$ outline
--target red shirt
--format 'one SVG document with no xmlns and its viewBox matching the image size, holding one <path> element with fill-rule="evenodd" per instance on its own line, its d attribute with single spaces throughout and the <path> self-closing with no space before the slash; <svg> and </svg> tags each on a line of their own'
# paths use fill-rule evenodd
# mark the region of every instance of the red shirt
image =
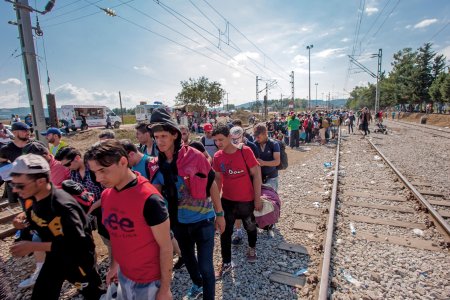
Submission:
<svg viewBox="0 0 450 300">
<path fill-rule="evenodd" d="M 52 156 L 54 155 L 50 155 L 51 159 L 49 163 L 50 169 L 50 182 L 57 188 L 61 188 L 62 182 L 65 180 L 70 179 L 70 170 L 66 167 L 63 166 L 60 161 L 58 161 Z"/>
<path fill-rule="evenodd" d="M 228 154 L 221 150 L 217 151 L 214 156 L 213 164 L 213 168 L 216 172 L 220 172 L 222 176 L 222 197 L 227 200 L 243 202 L 254 201 L 254 191 L 252 181 L 248 170 L 258 165 L 258 163 L 251 148 L 243 146 L 242 150 L 238 149 L 232 154 Z"/>
<path fill-rule="evenodd" d="M 104 190 L 101 197 L 103 214 L 103 222 L 110 235 L 112 251 L 114 258 L 119 264 L 121 272 L 128 278 L 137 283 L 148 283 L 160 279 L 160 249 L 149 226 L 146 221 L 143 213 L 145 203 L 151 195 L 160 193 L 152 186 L 145 177 L 138 176 L 138 182 L 135 186 L 118 191 L 114 188 L 108 188 Z"/>
</svg>

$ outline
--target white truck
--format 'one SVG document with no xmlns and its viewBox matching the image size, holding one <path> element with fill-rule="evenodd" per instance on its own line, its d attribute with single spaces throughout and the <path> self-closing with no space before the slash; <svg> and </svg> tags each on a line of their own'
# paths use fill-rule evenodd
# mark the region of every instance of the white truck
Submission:
<svg viewBox="0 0 450 300">
<path fill-rule="evenodd" d="M 120 116 L 118 116 L 106 106 L 88 105 L 63 105 L 58 113 L 58 119 L 64 123 L 68 123 L 65 125 L 72 130 L 82 129 L 86 129 L 89 127 L 101 127 L 106 126 L 107 122 L 106 122 L 108 114 L 111 120 L 111 125 L 115 128 L 119 128 L 122 123 L 122 120 Z M 86 125 L 83 125 L 83 115 L 86 119 Z"/>
<path fill-rule="evenodd" d="M 154 109 L 158 108 L 163 106 L 162 102 L 159 102 L 155 101 L 154 104 L 146 104 L 142 101 L 141 104 L 136 106 L 135 110 L 136 120 L 137 123 L 148 122 L 149 122 L 150 118 L 151 115 Z"/>
</svg>

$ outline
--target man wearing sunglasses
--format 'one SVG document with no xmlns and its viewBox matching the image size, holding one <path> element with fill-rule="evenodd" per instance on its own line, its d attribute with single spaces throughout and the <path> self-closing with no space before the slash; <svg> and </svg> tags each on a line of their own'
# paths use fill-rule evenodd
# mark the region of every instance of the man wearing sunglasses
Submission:
<svg viewBox="0 0 450 300">
<path fill-rule="evenodd" d="M 11 130 L 14 136 L 14 139 L 6 145 L 0 148 L 0 158 L 8 160 L 11 163 L 15 161 L 15 159 L 21 155 L 23 150 L 24 146 L 30 142 L 30 137 L 31 133 L 30 131 L 30 127 L 24 123 L 20 122 L 16 122 L 11 125 Z M 17 194 L 13 193 L 9 185 L 5 185 L 5 192 L 4 196 L 7 196 L 9 203 L 17 203 L 18 199 Z"/>
<path fill-rule="evenodd" d="M 101 279 L 95 268 L 95 246 L 84 211 L 72 196 L 61 190 L 55 188 L 50 182 L 50 166 L 42 156 L 27 154 L 16 159 L 11 170 L 12 181 L 10 184 L 14 192 L 18 193 L 19 197 L 24 200 L 25 213 L 16 217 L 13 222 L 14 226 L 18 229 L 23 229 L 29 226 L 32 230 L 36 231 L 41 238 L 41 242 L 29 241 L 22 241 L 14 244 L 10 249 L 11 254 L 16 257 L 22 257 L 34 252 L 39 251 L 47 253 L 45 261 L 37 278 L 32 295 L 31 300 L 46 299 L 55 300 L 59 298 L 60 293 L 63 282 L 67 280 L 75 285 L 86 299 L 98 299 L 105 292 L 100 289 Z"/>
</svg>

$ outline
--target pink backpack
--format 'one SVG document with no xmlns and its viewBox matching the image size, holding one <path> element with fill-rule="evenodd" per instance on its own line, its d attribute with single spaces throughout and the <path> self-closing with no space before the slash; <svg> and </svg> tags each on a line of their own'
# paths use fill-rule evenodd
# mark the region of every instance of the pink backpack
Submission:
<svg viewBox="0 0 450 300">
<path fill-rule="evenodd" d="M 277 223 L 280 216 L 281 204 L 280 198 L 279 197 L 276 191 L 270 187 L 265 185 L 261 185 L 261 196 L 266 199 L 270 201 L 273 205 L 274 209 L 273 211 L 265 215 L 259 217 L 255 217 L 256 221 L 257 224 L 259 228 L 263 228 L 268 225 L 271 225 Z"/>
</svg>

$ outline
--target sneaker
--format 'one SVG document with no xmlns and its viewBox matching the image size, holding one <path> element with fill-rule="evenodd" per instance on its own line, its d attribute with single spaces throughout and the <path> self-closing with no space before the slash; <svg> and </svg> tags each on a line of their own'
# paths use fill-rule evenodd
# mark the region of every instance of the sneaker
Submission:
<svg viewBox="0 0 450 300">
<path fill-rule="evenodd" d="M 256 249 L 251 247 L 249 247 L 247 253 L 247 261 L 250 263 L 255 263 L 257 260 Z"/>
<path fill-rule="evenodd" d="M 176 269 L 181 269 L 185 264 L 183 257 L 179 257 L 177 261 L 174 265 L 173 269 L 178 270 Z"/>
<path fill-rule="evenodd" d="M 234 267 L 232 262 L 231 262 L 227 264 L 222 264 L 218 272 L 216 272 L 215 276 L 216 280 L 220 280 L 222 277 L 228 273 L 230 273 L 233 268 Z"/>
<path fill-rule="evenodd" d="M 22 281 L 18 286 L 18 288 L 22 289 L 34 286 L 35 283 L 38 277 L 40 270 L 35 270 L 35 272 L 28 278 Z"/>
<path fill-rule="evenodd" d="M 242 244 L 242 236 L 237 234 L 236 234 L 232 240 L 232 244 L 234 245 L 238 245 Z"/>
<path fill-rule="evenodd" d="M 203 293 L 203 287 L 193 284 L 189 291 L 188 291 L 187 295 L 188 299 L 198 299 Z"/>
<path fill-rule="evenodd" d="M 275 235 L 273 229 L 269 229 L 268 232 L 268 234 L 270 238 L 274 238 Z"/>
</svg>

